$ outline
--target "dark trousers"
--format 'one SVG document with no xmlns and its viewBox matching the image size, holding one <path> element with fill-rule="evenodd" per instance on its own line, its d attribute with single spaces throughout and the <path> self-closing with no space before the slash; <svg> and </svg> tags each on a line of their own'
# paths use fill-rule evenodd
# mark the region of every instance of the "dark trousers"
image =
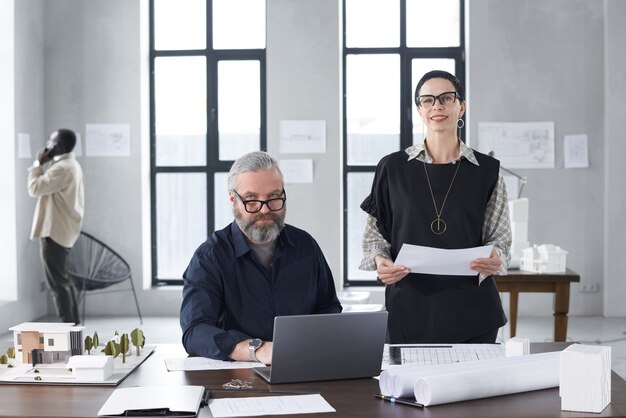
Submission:
<svg viewBox="0 0 626 418">
<path fill-rule="evenodd" d="M 52 295 L 57 310 L 57 314 L 63 322 L 79 323 L 80 321 L 74 288 L 71 285 L 69 275 L 69 259 L 70 249 L 60 245 L 48 237 L 41 239 L 40 243 L 41 257 L 47 285 Z"/>
</svg>

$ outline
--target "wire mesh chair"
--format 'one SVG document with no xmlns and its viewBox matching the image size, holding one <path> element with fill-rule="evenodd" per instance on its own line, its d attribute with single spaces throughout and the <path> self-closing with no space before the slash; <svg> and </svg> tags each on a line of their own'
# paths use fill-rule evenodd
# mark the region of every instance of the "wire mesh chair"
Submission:
<svg viewBox="0 0 626 418">
<path fill-rule="evenodd" d="M 101 241 L 87 233 L 81 232 L 79 237 L 70 252 L 70 265 L 69 272 L 72 283 L 77 290 L 79 303 L 82 303 L 82 321 L 85 321 L 85 303 L 87 292 L 94 294 L 101 294 L 132 290 L 140 323 L 143 323 L 129 264 L 117 253 Z M 101 290 L 124 281 L 130 281 L 130 289 Z"/>
</svg>

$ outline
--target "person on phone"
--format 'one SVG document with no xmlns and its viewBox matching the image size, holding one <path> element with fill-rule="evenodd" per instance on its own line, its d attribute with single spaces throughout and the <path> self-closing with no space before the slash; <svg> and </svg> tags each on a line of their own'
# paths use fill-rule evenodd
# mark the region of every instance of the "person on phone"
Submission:
<svg viewBox="0 0 626 418">
<path fill-rule="evenodd" d="M 76 143 L 76 134 L 68 129 L 60 129 L 52 133 L 45 147 L 38 151 L 37 158 L 28 171 L 28 193 L 37 199 L 31 234 L 31 239 L 39 238 L 41 259 L 47 285 L 52 295 L 59 317 L 63 322 L 80 323 L 75 293 L 70 281 L 69 272 L 69 252 L 79 236 L 84 214 L 84 180 L 82 170 L 72 151 Z"/>
</svg>

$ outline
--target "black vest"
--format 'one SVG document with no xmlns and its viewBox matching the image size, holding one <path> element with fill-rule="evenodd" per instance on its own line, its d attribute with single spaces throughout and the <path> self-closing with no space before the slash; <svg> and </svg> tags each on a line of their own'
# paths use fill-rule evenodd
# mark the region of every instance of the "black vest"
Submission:
<svg viewBox="0 0 626 418">
<path fill-rule="evenodd" d="M 479 167 L 465 159 L 453 164 L 425 164 L 415 158 L 407 162 L 408 156 L 403 150 L 383 158 L 378 164 L 371 192 L 360 207 L 376 219 L 379 231 L 391 245 L 391 255 L 394 260 L 403 243 L 447 249 L 459 249 L 484 245 L 481 237 L 486 206 L 497 184 L 499 171 L 499 161 L 474 151 Z M 478 276 L 444 276 L 417 274 L 412 273 L 397 283 L 386 287 L 386 307 L 389 312 L 388 330 L 390 343 L 411 343 L 464 342 L 474 337 L 494 331 L 507 322 L 493 277 L 487 278 L 478 286 Z M 441 211 L 443 201 L 458 166 L 458 171 L 440 216 L 447 224 L 446 232 L 440 235 L 433 234 L 430 223 L 437 218 L 425 172 L 426 167 L 437 207 Z"/>
</svg>

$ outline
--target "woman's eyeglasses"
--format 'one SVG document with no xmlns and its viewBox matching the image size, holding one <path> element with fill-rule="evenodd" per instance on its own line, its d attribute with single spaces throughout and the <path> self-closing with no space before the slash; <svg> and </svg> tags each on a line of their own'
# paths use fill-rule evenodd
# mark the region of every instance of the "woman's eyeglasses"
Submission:
<svg viewBox="0 0 626 418">
<path fill-rule="evenodd" d="M 458 97 L 458 94 L 455 92 L 446 92 L 437 96 L 431 95 L 421 95 L 416 97 L 416 103 L 418 107 L 429 108 L 433 106 L 438 99 L 441 105 L 446 105 L 454 103 Z"/>
</svg>

